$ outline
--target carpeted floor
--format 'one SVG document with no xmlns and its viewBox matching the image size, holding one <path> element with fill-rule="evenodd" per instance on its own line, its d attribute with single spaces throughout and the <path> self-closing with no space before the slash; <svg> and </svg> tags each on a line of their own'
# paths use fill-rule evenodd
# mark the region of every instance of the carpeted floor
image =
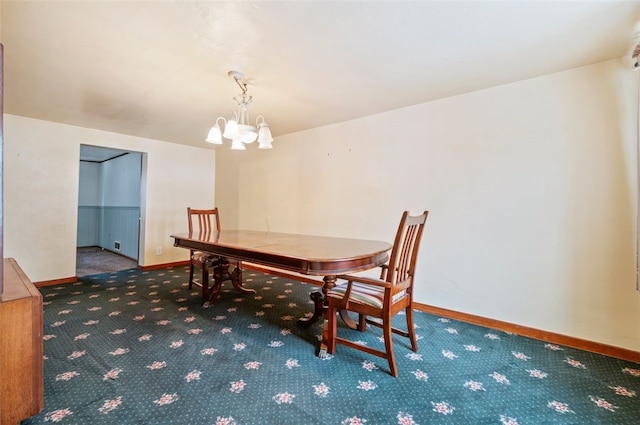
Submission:
<svg viewBox="0 0 640 425">
<path fill-rule="evenodd" d="M 110 251 L 97 247 L 77 247 L 76 272 L 76 276 L 79 277 L 96 274 L 112 272 L 134 268 L 138 265 L 137 261 Z"/>
<path fill-rule="evenodd" d="M 202 308 L 198 289 L 187 289 L 187 267 L 146 271 L 136 269 L 84 277 L 78 283 L 42 288 L 44 307 L 45 401 L 44 411 L 22 424 L 204 424 L 227 425 L 288 424 L 384 425 L 469 424 L 537 425 L 546 424 L 597 424 L 636 425 L 640 423 L 640 364 L 568 348 L 423 313 L 415 314 L 420 352 L 413 353 L 403 338 L 394 339 L 400 377 L 390 377 L 385 360 L 340 345 L 329 359 L 318 359 L 320 323 L 309 328 L 299 328 L 294 320 L 312 309 L 308 295 L 317 288 L 282 278 L 245 272 L 246 286 L 258 291 L 254 296 L 225 291 L 212 308 Z M 365 344 L 381 346 L 379 329 L 374 328 L 365 333 L 347 331 Z"/>
</svg>

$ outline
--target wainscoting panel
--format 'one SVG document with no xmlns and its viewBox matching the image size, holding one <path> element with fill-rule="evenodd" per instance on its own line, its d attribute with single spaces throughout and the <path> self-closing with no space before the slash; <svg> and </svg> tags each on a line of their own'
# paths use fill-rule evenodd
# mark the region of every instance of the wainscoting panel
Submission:
<svg viewBox="0 0 640 425">
<path fill-rule="evenodd" d="M 77 247 L 99 246 L 101 206 L 79 206 L 78 211 Z"/>
<path fill-rule="evenodd" d="M 140 210 L 138 207 L 102 207 L 102 222 L 100 234 L 100 246 L 131 258 L 138 259 L 139 220 Z"/>
<path fill-rule="evenodd" d="M 139 218 L 140 212 L 140 207 L 111 207 L 89 206 L 78 206 L 78 224 L 77 247 L 96 246 L 119 253 L 127 257 L 138 259 Z"/>
</svg>

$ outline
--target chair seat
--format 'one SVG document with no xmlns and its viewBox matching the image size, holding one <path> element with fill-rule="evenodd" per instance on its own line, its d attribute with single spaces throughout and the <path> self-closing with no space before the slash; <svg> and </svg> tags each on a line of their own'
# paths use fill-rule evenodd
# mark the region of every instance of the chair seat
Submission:
<svg viewBox="0 0 640 425">
<path fill-rule="evenodd" d="M 370 285 L 355 283 L 352 284 L 352 290 L 350 296 L 349 301 L 367 305 L 382 309 L 384 301 L 384 290 L 383 288 Z M 328 292 L 328 296 L 334 296 L 339 298 L 343 298 L 347 290 L 348 285 L 344 283 L 333 288 Z M 392 303 L 396 302 L 400 299 L 407 295 L 406 290 L 395 295 L 392 299 Z"/>
<path fill-rule="evenodd" d="M 216 261 L 218 257 L 210 253 L 195 251 L 191 257 L 191 260 L 203 264 L 206 262 L 212 262 Z"/>
</svg>

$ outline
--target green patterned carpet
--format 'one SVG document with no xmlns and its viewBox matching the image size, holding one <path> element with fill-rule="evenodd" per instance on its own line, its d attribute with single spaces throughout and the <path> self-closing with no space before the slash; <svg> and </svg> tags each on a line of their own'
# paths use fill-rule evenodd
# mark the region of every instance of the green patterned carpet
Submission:
<svg viewBox="0 0 640 425">
<path fill-rule="evenodd" d="M 270 424 L 423 424 L 640 424 L 640 365 L 422 313 L 415 314 L 420 351 L 414 354 L 402 337 L 394 340 L 400 377 L 395 379 L 388 374 L 386 361 L 339 345 L 334 356 L 327 359 L 316 358 L 321 330 L 319 323 L 307 329 L 296 326 L 296 319 L 312 310 L 308 294 L 318 288 L 281 278 L 245 272 L 246 286 L 257 290 L 257 295 L 242 295 L 232 290 L 224 292 L 212 308 L 201 308 L 199 291 L 187 289 L 187 267 L 143 272 L 136 269 L 86 277 L 76 284 L 42 288 L 44 303 L 45 405 L 42 412 L 22 424 Z M 381 347 L 380 331 L 374 328 L 364 334 L 348 330 L 364 343 Z"/>
</svg>

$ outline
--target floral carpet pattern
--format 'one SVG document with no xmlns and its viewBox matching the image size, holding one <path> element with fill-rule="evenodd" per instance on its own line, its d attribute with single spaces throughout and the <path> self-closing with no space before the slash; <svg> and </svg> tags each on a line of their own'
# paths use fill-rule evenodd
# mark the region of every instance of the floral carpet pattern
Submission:
<svg viewBox="0 0 640 425">
<path fill-rule="evenodd" d="M 303 329 L 295 321 L 312 310 L 309 294 L 319 288 L 280 277 L 244 272 L 245 287 L 256 289 L 256 294 L 245 295 L 226 289 L 213 306 L 203 309 L 198 288 L 188 289 L 186 266 L 149 271 L 131 270 L 88 276 L 74 284 L 42 288 L 44 303 L 45 405 L 42 412 L 21 424 L 201 424 L 224 425 L 270 424 L 402 425 L 431 424 L 640 424 L 640 364 L 569 348 L 419 312 L 415 315 L 419 352 L 411 352 L 409 342 L 397 336 L 394 343 L 400 377 L 392 378 L 385 360 L 342 346 L 326 359 L 317 358 L 322 323 Z M 362 333 L 341 327 L 338 332 L 372 346 L 383 346 L 377 327 Z"/>
</svg>

